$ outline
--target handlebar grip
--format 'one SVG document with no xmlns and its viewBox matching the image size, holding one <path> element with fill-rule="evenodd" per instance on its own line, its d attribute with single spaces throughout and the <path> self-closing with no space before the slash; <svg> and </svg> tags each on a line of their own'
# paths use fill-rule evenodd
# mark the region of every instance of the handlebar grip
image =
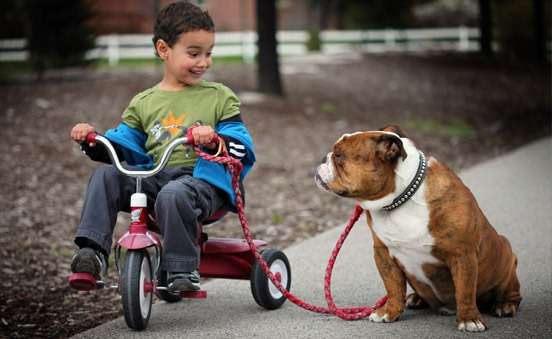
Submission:
<svg viewBox="0 0 552 339">
<path fill-rule="evenodd" d="M 96 139 L 96 136 L 99 134 L 95 132 L 93 132 L 89 133 L 86 137 L 86 143 L 90 144 L 91 143 L 95 143 Z"/>
<path fill-rule="evenodd" d="M 187 140 L 186 144 L 190 145 L 194 145 L 194 140 L 192 132 L 193 128 L 188 128 L 186 132 L 186 136 Z"/>
</svg>

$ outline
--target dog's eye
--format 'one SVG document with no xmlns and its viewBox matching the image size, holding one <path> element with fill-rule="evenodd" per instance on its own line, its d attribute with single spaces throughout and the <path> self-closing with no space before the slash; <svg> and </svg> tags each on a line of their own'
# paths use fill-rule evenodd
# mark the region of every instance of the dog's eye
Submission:
<svg viewBox="0 0 552 339">
<path fill-rule="evenodd" d="M 344 162 L 345 158 L 345 155 L 341 153 L 334 153 L 334 159 L 337 163 L 341 163 Z"/>
</svg>

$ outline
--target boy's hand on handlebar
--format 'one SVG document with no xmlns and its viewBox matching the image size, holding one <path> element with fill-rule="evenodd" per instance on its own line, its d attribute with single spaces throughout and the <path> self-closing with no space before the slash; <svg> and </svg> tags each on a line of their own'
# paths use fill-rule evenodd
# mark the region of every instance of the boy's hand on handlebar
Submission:
<svg viewBox="0 0 552 339">
<path fill-rule="evenodd" d="M 89 133 L 95 132 L 95 128 L 92 126 L 86 123 L 78 123 L 72 128 L 71 133 L 71 138 L 75 141 L 79 143 L 87 141 L 86 140 L 86 138 Z M 96 143 L 90 143 L 89 146 L 93 147 Z"/>
<path fill-rule="evenodd" d="M 194 143 L 198 145 L 202 145 L 208 148 L 212 149 L 216 147 L 216 143 L 212 142 L 215 137 L 215 133 L 214 129 L 210 126 L 198 126 L 193 128 L 192 132 Z"/>
</svg>

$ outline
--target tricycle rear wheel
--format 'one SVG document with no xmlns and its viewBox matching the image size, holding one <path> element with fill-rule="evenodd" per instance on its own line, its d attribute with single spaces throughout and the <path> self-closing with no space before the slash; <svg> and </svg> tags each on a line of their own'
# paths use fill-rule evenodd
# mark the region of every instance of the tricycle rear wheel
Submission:
<svg viewBox="0 0 552 339">
<path fill-rule="evenodd" d="M 121 288 L 123 307 L 125 320 L 128 326 L 135 330 L 142 330 L 146 328 L 151 313 L 153 294 L 152 269 L 151 261 L 147 250 L 143 249 L 141 250 L 128 250 L 121 280 Z"/>
<path fill-rule="evenodd" d="M 287 299 L 268 278 L 256 260 L 250 274 L 251 290 L 254 298 L 258 305 L 268 310 L 278 309 Z M 273 274 L 279 273 L 281 278 L 280 283 L 289 291 L 291 284 L 291 271 L 289 262 L 286 255 L 282 251 L 271 249 L 264 249 L 261 253 L 268 266 Z"/>
</svg>

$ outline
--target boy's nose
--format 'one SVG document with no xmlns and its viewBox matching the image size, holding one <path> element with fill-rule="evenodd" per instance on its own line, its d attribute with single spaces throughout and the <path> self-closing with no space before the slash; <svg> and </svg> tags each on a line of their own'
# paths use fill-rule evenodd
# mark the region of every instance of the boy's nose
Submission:
<svg viewBox="0 0 552 339">
<path fill-rule="evenodd" d="M 201 58 L 198 63 L 197 65 L 201 67 L 205 67 L 205 68 L 209 66 L 209 63 L 208 58 Z"/>
</svg>

